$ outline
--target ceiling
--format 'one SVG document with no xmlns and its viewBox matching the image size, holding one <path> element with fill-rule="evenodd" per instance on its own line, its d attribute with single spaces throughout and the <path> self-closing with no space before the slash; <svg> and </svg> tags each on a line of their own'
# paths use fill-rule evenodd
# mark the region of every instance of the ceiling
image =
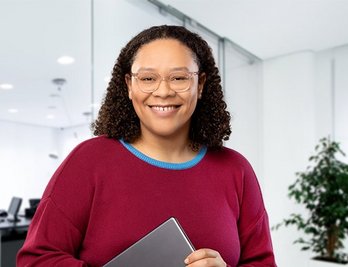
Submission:
<svg viewBox="0 0 348 267">
<path fill-rule="evenodd" d="M 97 77 L 93 71 L 92 56 L 93 49 L 91 39 L 109 28 L 106 27 L 94 27 L 91 31 L 91 1 L 81 0 L 0 0 L 0 84 L 7 83 L 13 84 L 13 89 L 9 90 L 0 89 L 0 121 L 28 123 L 28 124 L 49 127 L 67 127 L 84 124 L 90 121 L 94 106 L 92 102 L 95 97 L 92 92 L 92 83 L 104 78 Z M 348 0 L 233 0 L 161 0 L 165 4 L 174 7 L 216 33 L 231 40 L 261 59 L 266 59 L 305 50 L 315 51 L 348 44 Z M 134 31 L 134 25 L 139 28 L 142 22 L 131 16 L 124 10 L 124 16 L 128 19 L 123 25 L 108 25 L 115 28 L 121 27 L 123 35 Z M 143 0 L 117 0 L 117 8 L 122 9 L 126 2 L 143 9 L 147 1 Z M 75 59 L 75 63 L 70 65 L 61 65 L 56 62 L 57 58 L 64 55 L 72 55 Z M 95 0 L 95 7 L 102 5 L 116 5 L 114 0 Z M 59 87 L 51 81 L 56 78 L 65 78 L 67 83 Z M 130 36 L 119 36 L 120 44 L 110 43 L 112 47 L 120 47 Z M 93 60 L 97 61 L 103 57 L 101 49 Z M 106 88 L 107 84 L 103 80 L 99 87 Z M 99 42 L 107 46 L 108 40 L 99 40 Z M 100 17 L 95 17 L 94 22 L 100 21 Z M 106 69 L 110 69 L 111 63 L 107 63 Z M 114 14 L 110 9 L 108 15 Z"/>
<path fill-rule="evenodd" d="M 66 127 L 85 123 L 88 119 L 84 114 L 90 111 L 91 86 L 90 49 L 90 6 L 85 4 L 83 0 L 47 0 L 0 0 L 0 84 L 7 83 L 14 85 L 12 90 L 0 90 L 0 121 L 18 122 L 42 126 L 55 127 Z M 61 65 L 57 63 L 57 59 L 65 54 L 75 57 L 75 63 L 70 65 Z M 64 78 L 67 83 L 59 87 L 51 81 L 56 78 Z M 79 14 L 78 19 L 75 14 Z"/>
<path fill-rule="evenodd" d="M 343 45 L 348 44 L 348 1 L 344 0 L 217 0 L 213 1 L 207 0 L 162 0 L 161 2 L 174 7 L 220 35 L 226 37 L 260 58 L 265 59 L 305 50 L 317 51 Z"/>
</svg>

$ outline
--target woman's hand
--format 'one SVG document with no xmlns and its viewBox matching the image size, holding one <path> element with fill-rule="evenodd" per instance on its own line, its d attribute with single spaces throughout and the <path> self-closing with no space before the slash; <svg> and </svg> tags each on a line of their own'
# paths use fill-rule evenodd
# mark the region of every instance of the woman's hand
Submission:
<svg viewBox="0 0 348 267">
<path fill-rule="evenodd" d="M 199 249 L 199 250 L 192 252 L 185 260 L 186 267 L 226 267 L 227 265 L 217 251 L 210 249 Z"/>
</svg>

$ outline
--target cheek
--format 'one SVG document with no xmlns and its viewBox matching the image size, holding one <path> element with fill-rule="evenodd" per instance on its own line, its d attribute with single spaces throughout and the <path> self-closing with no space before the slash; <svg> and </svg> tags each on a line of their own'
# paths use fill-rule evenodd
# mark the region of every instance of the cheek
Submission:
<svg viewBox="0 0 348 267">
<path fill-rule="evenodd" d="M 132 102 L 133 106 L 133 108 L 137 111 L 139 108 L 140 103 L 138 99 L 136 98 L 138 97 L 133 97 L 131 98 L 130 98 Z"/>
<path fill-rule="evenodd" d="M 139 105 L 136 100 L 132 99 L 132 102 L 133 108 L 135 112 L 135 113 L 139 119 L 142 117 L 142 113 L 143 113 L 140 107 L 139 106 Z"/>
<path fill-rule="evenodd" d="M 194 92 L 192 92 L 190 99 L 191 97 L 191 103 L 197 103 L 199 96 L 200 92 L 198 91 L 198 87 Z"/>
<path fill-rule="evenodd" d="M 144 103 L 146 99 L 146 96 L 139 95 L 138 93 L 130 92 L 129 91 L 129 96 L 132 102 L 133 107 L 139 117 L 139 113 L 141 113 L 142 109 L 146 108 Z"/>
<path fill-rule="evenodd" d="M 189 109 L 191 114 L 193 113 L 197 105 L 197 94 L 194 94 L 190 99 L 188 102 L 189 104 L 188 110 Z"/>
</svg>

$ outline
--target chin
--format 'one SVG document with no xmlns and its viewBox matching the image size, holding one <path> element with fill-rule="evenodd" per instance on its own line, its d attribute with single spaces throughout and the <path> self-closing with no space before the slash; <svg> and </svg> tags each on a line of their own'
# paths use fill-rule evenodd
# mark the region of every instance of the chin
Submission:
<svg viewBox="0 0 348 267">
<path fill-rule="evenodd" d="M 168 128 L 164 126 L 163 126 L 159 128 L 154 128 L 151 130 L 152 134 L 159 137 L 160 138 L 171 138 L 177 136 L 184 135 L 188 134 L 188 132 L 186 128 L 184 129 L 172 128 Z"/>
</svg>

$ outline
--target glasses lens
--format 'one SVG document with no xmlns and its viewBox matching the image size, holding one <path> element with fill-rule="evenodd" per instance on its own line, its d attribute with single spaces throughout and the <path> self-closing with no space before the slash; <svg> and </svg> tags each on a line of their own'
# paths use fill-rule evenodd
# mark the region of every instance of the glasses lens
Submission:
<svg viewBox="0 0 348 267">
<path fill-rule="evenodd" d="M 150 72 L 140 72 L 137 74 L 137 78 L 138 84 L 141 90 L 147 92 L 152 92 L 156 90 L 161 80 L 160 76 L 158 74 Z"/>
<path fill-rule="evenodd" d="M 191 80 L 190 74 L 186 72 L 174 72 L 170 74 L 168 78 L 168 82 L 171 89 L 177 92 L 183 91 L 187 90 L 190 86 Z"/>
</svg>

